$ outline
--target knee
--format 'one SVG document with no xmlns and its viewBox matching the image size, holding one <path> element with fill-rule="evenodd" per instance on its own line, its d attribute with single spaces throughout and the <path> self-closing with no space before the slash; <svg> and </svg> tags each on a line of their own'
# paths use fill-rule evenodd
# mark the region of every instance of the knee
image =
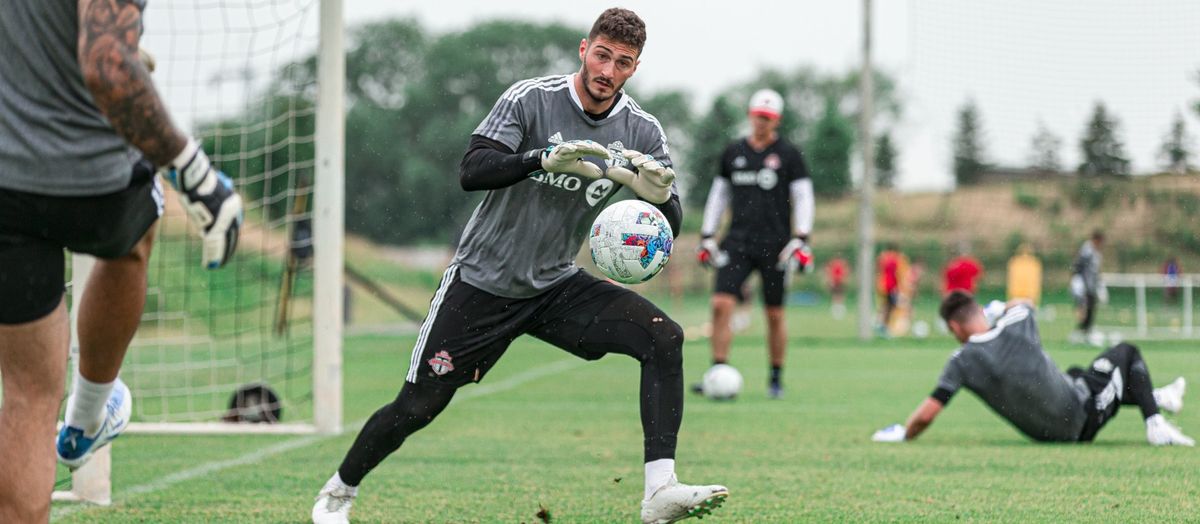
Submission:
<svg viewBox="0 0 1200 524">
<path fill-rule="evenodd" d="M 651 319 L 650 328 L 654 348 L 653 357 L 656 362 L 667 367 L 682 367 L 682 348 L 684 340 L 684 330 L 678 323 L 666 316 L 659 316 Z"/>
<path fill-rule="evenodd" d="M 711 303 L 715 314 L 722 315 L 726 315 L 731 314 L 736 305 L 736 297 L 726 293 L 716 293 L 712 298 Z"/>
</svg>

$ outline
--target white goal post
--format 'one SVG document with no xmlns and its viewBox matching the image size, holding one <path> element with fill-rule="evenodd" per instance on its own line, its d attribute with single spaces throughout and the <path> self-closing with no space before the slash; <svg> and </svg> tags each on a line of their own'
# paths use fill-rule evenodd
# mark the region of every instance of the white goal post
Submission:
<svg viewBox="0 0 1200 524">
<path fill-rule="evenodd" d="M 1099 318 L 1095 329 L 1107 335 L 1118 335 L 1120 339 L 1193 339 L 1200 333 L 1195 327 L 1194 289 L 1200 282 L 1200 274 L 1182 274 L 1171 277 L 1163 274 L 1149 273 L 1104 273 L 1101 278 L 1108 289 L 1110 300 L 1108 305 L 1102 305 Z"/>
<path fill-rule="evenodd" d="M 274 0 L 245 4 L 197 4 L 174 0 L 152 3 L 148 14 L 167 10 L 159 26 L 155 82 L 177 122 L 202 139 L 219 144 L 208 154 L 245 191 L 251 185 L 259 193 L 246 198 L 246 220 L 238 253 L 229 267 L 215 272 L 227 288 L 210 283 L 199 292 L 171 287 L 185 278 L 203 279 L 195 240 L 187 237 L 180 218 L 172 216 L 174 195 L 167 194 L 168 205 L 151 260 L 151 284 L 143 320 L 121 373 L 134 396 L 134 415 L 126 433 L 179 434 L 336 434 L 342 430 L 343 253 L 344 239 L 344 55 L 343 0 Z M 297 398 L 281 398 L 284 421 L 275 424 L 221 421 L 221 402 L 234 394 L 232 386 L 249 381 L 266 381 L 283 375 Z M 110 504 L 112 499 L 110 446 L 72 474 L 70 491 L 55 491 L 54 500 Z M 297 53 L 317 55 L 316 72 L 306 85 L 288 92 L 269 82 L 252 83 L 256 74 L 276 75 L 302 61 Z M 311 223 L 311 274 L 295 281 L 294 271 L 308 273 L 308 262 L 291 264 L 296 226 Z M 90 256 L 72 256 L 72 305 L 77 302 L 91 267 Z M 161 27 L 202 15 L 208 18 L 183 30 Z M 306 102 L 304 89 L 315 88 L 315 102 Z M 300 297 L 289 312 L 287 305 L 294 293 Z M 148 21 L 147 36 L 153 37 L 156 26 Z M 267 13 L 256 21 L 246 13 Z M 72 310 L 72 349 L 76 343 Z M 172 71 L 172 60 L 182 64 Z"/>
</svg>

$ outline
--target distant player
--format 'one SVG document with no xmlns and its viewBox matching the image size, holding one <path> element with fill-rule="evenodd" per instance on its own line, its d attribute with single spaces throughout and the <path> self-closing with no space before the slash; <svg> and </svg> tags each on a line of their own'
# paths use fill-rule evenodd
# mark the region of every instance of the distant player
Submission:
<svg viewBox="0 0 1200 524">
<path fill-rule="evenodd" d="M 146 269 L 153 239 L 153 227 L 162 211 L 163 193 L 154 172 L 168 169 L 185 207 L 203 235 L 203 264 L 211 269 L 222 265 L 235 250 L 242 203 L 223 175 L 214 169 L 195 141 L 174 126 L 138 54 L 143 1 L 6 1 L 0 24 L 0 164 L 0 373 L 3 377 L 3 407 L 0 411 L 0 522 L 47 522 L 57 460 L 75 469 L 123 430 L 132 409 L 129 390 L 117 377 L 125 351 L 140 321 L 146 290 Z M 64 249 L 98 257 L 78 309 L 79 363 L 56 446 L 51 444 L 63 392 L 68 349 L 68 320 L 64 299 Z"/>
<path fill-rule="evenodd" d="M 959 255 L 949 261 L 946 265 L 943 276 L 943 297 L 954 291 L 959 290 L 974 294 L 976 290 L 976 281 L 983 276 L 983 267 L 979 260 L 972 256 L 964 249 Z"/>
<path fill-rule="evenodd" d="M 680 326 L 649 301 L 634 292 L 583 272 L 573 262 L 592 222 L 621 185 L 661 209 L 677 232 L 683 212 L 673 185 L 675 175 L 662 126 L 621 89 L 636 70 L 646 35 L 644 22 L 632 11 L 615 8 L 603 11 L 578 49 L 582 65 L 578 73 L 519 81 L 507 90 L 474 132 L 460 169 L 460 182 L 467 191 L 488 191 L 465 228 L 456 255 L 445 273 L 412 353 L 408 374 L 396 399 L 378 410 L 364 426 L 336 472 L 320 491 L 311 515 L 315 523 L 347 523 L 351 504 L 364 477 L 412 434 L 429 424 L 450 402 L 459 387 L 482 380 L 516 337 L 528 334 L 590 361 L 615 352 L 641 361 L 640 405 L 644 435 L 645 488 L 640 517 L 645 523 L 664 523 L 706 514 L 729 495 L 725 486 L 690 486 L 677 482 L 674 469 L 676 442 L 683 411 L 682 347 L 684 334 Z"/>
<path fill-rule="evenodd" d="M 776 91 L 765 89 L 752 94 L 749 107 L 750 135 L 729 145 L 721 158 L 720 173 L 713 181 L 705 207 L 701 230 L 700 262 L 718 267 L 712 303 L 712 359 L 714 365 L 727 363 L 732 339 L 731 319 L 743 284 L 753 271 L 760 274 L 768 327 L 768 348 L 770 361 L 769 398 L 781 398 L 783 391 L 781 380 L 787 342 L 784 303 L 786 273 L 789 266 L 808 269 L 813 260 L 807 243 L 813 224 L 814 204 L 812 183 L 800 149 L 778 135 L 784 101 Z M 731 209 L 732 217 L 728 232 L 720 244 L 714 239 L 726 208 Z"/>
<path fill-rule="evenodd" d="M 1108 293 L 1100 274 L 1100 269 L 1105 238 L 1103 232 L 1098 230 L 1093 232 L 1090 238 L 1082 244 L 1072 266 L 1072 275 L 1070 283 L 1071 290 L 1076 302 L 1079 321 L 1076 331 L 1071 333 L 1069 341 L 1073 343 L 1086 343 L 1102 347 L 1104 338 L 1101 333 L 1093 331 L 1097 304 L 1107 302 Z"/>
<path fill-rule="evenodd" d="M 1043 269 L 1041 261 L 1034 255 L 1032 245 L 1023 242 L 1018 248 L 1018 252 L 1007 262 L 1007 296 L 1009 300 L 1026 300 L 1036 306 L 1041 303 L 1042 285 L 1042 275 Z"/>
<path fill-rule="evenodd" d="M 903 256 L 894 245 L 885 245 L 884 249 L 877 258 L 877 269 L 876 287 L 881 299 L 880 304 L 880 323 L 877 329 L 880 335 L 886 337 L 889 333 L 889 328 L 892 324 L 894 314 L 898 308 L 900 300 L 900 285 L 902 260 Z"/>
<path fill-rule="evenodd" d="M 845 259 L 839 256 L 832 259 L 826 266 L 826 277 L 831 297 L 832 309 L 832 314 L 835 319 L 840 319 L 844 317 L 846 312 L 845 299 L 845 282 L 848 277 L 849 271 L 849 266 Z"/>
<path fill-rule="evenodd" d="M 1028 437 L 1038 441 L 1091 442 L 1104 425 L 1115 416 L 1121 405 L 1137 405 L 1145 421 L 1148 441 L 1153 445 L 1194 445 L 1194 440 L 1184 435 L 1160 414 L 1159 409 L 1175 412 L 1182 408 L 1185 383 L 1182 378 L 1163 388 L 1153 390 L 1148 369 L 1138 349 L 1130 344 L 1119 344 L 1101 353 L 1086 370 L 1074 367 L 1065 372 L 1060 371 L 1043 348 L 1031 306 L 1026 301 L 1008 305 L 995 301 L 985 312 L 967 292 L 954 291 L 943 300 L 939 311 L 955 338 L 964 345 L 950 356 L 931 395 L 915 411 L 904 426 L 895 425 L 876 432 L 874 440 L 896 442 L 914 439 L 928 427 L 958 390 L 965 387 L 973 392 L 999 415 Z M 993 324 L 988 321 L 989 314 L 997 318 Z"/>
</svg>

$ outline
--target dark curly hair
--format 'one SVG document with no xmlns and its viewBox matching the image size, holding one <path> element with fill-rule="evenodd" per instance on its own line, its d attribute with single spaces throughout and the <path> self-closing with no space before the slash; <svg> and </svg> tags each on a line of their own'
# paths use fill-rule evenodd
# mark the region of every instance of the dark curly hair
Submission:
<svg viewBox="0 0 1200 524">
<path fill-rule="evenodd" d="M 631 10 L 613 7 L 606 10 L 597 18 L 588 35 L 588 40 L 591 41 L 600 36 L 616 42 L 636 48 L 640 55 L 646 40 L 646 31 L 644 22 Z"/>
</svg>

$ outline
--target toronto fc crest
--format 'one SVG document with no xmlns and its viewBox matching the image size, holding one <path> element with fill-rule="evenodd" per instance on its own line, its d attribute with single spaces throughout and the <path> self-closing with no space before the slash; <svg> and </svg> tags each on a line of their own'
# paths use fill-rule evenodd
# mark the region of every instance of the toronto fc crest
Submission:
<svg viewBox="0 0 1200 524">
<path fill-rule="evenodd" d="M 427 361 L 435 375 L 441 376 L 454 370 L 451 356 L 447 351 L 443 350 L 436 353 L 435 356 Z"/>
</svg>

